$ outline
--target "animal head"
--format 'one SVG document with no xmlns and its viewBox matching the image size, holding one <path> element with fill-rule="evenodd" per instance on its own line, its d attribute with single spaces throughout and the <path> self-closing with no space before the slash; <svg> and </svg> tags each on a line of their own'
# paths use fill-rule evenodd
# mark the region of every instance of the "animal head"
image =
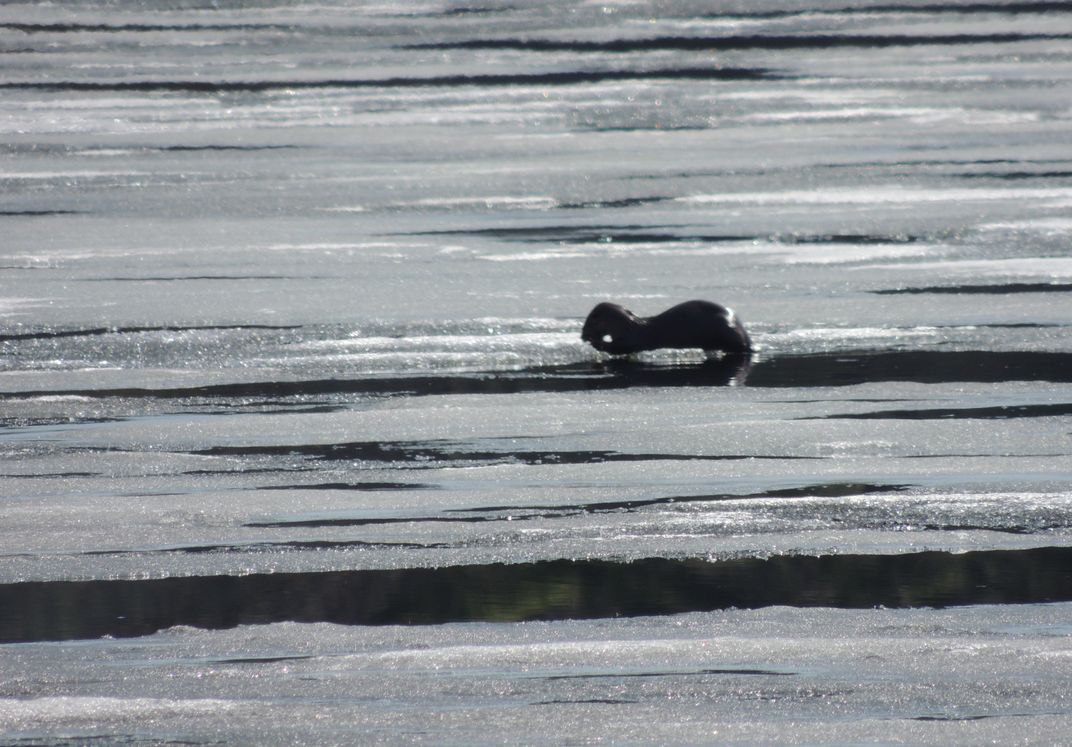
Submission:
<svg viewBox="0 0 1072 747">
<path fill-rule="evenodd" d="M 581 338 L 600 351 L 611 352 L 629 343 L 634 334 L 634 330 L 639 321 L 634 314 L 620 305 L 607 302 L 603 302 L 594 307 L 586 319 L 582 329 Z"/>
</svg>

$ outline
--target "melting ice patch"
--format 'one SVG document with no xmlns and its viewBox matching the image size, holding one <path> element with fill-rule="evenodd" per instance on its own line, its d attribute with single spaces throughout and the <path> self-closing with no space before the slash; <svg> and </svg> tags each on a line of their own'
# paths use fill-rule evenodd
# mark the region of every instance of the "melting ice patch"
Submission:
<svg viewBox="0 0 1072 747">
<path fill-rule="evenodd" d="M 1065 492 L 1037 493 L 985 493 L 938 492 L 913 495 L 866 495 L 842 496 L 835 499 L 821 496 L 781 497 L 774 499 L 750 499 L 722 502 L 714 511 L 719 517 L 738 507 L 735 529 L 796 532 L 826 528 L 873 529 L 898 532 L 943 530 L 948 531 L 989 531 L 1017 535 L 1037 533 L 1066 533 L 1068 529 L 1068 511 L 1072 503 L 1072 494 Z M 702 514 L 708 506 L 683 504 L 676 509 Z"/>
<path fill-rule="evenodd" d="M 891 241 L 887 243 L 865 242 L 855 243 L 851 242 L 811 243 L 752 242 L 746 247 L 738 247 L 750 255 L 766 254 L 779 261 L 792 265 L 805 264 L 827 265 L 836 264 L 864 264 L 880 260 L 911 258 L 940 254 L 946 249 L 942 245 Z M 734 249 L 730 247 L 709 247 L 704 252 L 714 254 Z"/>
<path fill-rule="evenodd" d="M 14 181 L 56 181 L 79 180 L 115 179 L 121 180 L 134 179 L 155 176 L 154 172 L 140 171 L 79 170 L 70 170 L 72 171 L 8 172 L 0 175 L 0 179 Z"/>
<path fill-rule="evenodd" d="M 394 205 L 393 207 L 410 208 L 410 207 L 447 210 L 470 209 L 531 210 L 544 211 L 557 207 L 558 203 L 552 196 L 520 196 L 492 195 L 482 196 L 447 198 L 427 198 Z"/>
<path fill-rule="evenodd" d="M 748 240 L 712 243 L 684 238 L 673 242 L 586 242 L 526 251 L 503 253 L 486 253 L 477 255 L 478 259 L 495 262 L 531 262 L 593 258 L 612 255 L 681 257 L 747 255 L 752 259 L 768 261 L 773 263 L 826 265 L 860 263 L 935 255 L 945 251 L 944 245 L 899 242 L 881 243 L 869 242 L 853 243 L 783 242 L 776 240 Z"/>
<path fill-rule="evenodd" d="M 412 325 L 404 329 L 372 329 L 354 332 L 343 338 L 310 341 L 297 346 L 300 355 L 284 359 L 288 363 L 316 361 L 346 363 L 348 367 L 369 371 L 412 369 L 464 370 L 521 367 L 571 362 L 592 358 L 591 350 L 580 340 L 578 323 L 569 320 L 541 319 L 518 320 L 485 318 L 464 322 L 435 325 Z"/>
<path fill-rule="evenodd" d="M 216 699 L 188 699 L 126 698 L 83 696 L 59 696 L 28 699 L 0 698 L 0 727 L 7 729 L 23 729 L 36 725 L 48 725 L 54 727 L 57 722 L 72 723 L 120 719 L 146 719 L 215 713 L 236 707 L 234 702 Z"/>
<path fill-rule="evenodd" d="M 5 317 L 31 314 L 32 309 L 39 307 L 46 306 L 50 303 L 50 299 L 36 298 L 0 297 L 0 317 Z"/>
<path fill-rule="evenodd" d="M 979 226 L 979 230 L 986 231 L 1025 231 L 1036 232 L 1048 235 L 1063 235 L 1072 234 L 1072 219 L 1061 217 L 1044 218 L 992 223 Z"/>
<path fill-rule="evenodd" d="M 924 271 L 929 273 L 940 272 L 974 276 L 1010 276 L 1055 278 L 1072 276 L 1072 258 L 1064 257 L 1024 257 L 1019 258 L 948 260 L 929 262 L 920 262 L 907 265 L 874 265 L 879 269 L 891 269 Z"/>
<path fill-rule="evenodd" d="M 866 263 L 879 260 L 906 258 L 925 256 L 932 251 L 927 246 L 916 244 L 897 244 L 875 245 L 862 244 L 860 245 L 840 245 L 800 247 L 786 253 L 784 261 L 788 264 L 811 264 Z"/>
<path fill-rule="evenodd" d="M 381 241 L 366 241 L 364 242 L 344 242 L 276 243 L 250 248 L 283 253 L 305 253 L 322 254 L 326 256 L 339 255 L 349 256 L 360 252 L 362 256 L 393 257 L 402 256 L 400 252 L 428 248 L 430 244 L 417 242 Z M 352 208 L 331 208 L 330 210 L 341 212 L 363 212 L 364 208 L 356 207 Z"/>
<path fill-rule="evenodd" d="M 883 326 L 866 325 L 852 326 L 815 325 L 793 328 L 781 326 L 764 329 L 760 327 L 752 330 L 753 338 L 760 350 L 772 355 L 811 354 L 842 351 L 879 350 L 887 351 L 900 350 L 920 351 L 933 349 L 936 345 L 949 349 L 971 350 L 992 349 L 1024 349 L 1038 342 L 1026 329 L 1016 336 L 998 341 L 994 337 L 995 330 L 988 325 L 962 324 Z M 1058 327 L 1051 332 L 1040 330 L 1039 334 L 1061 335 Z"/>
<path fill-rule="evenodd" d="M 742 122 L 771 122 L 776 123 L 802 121 L 842 120 L 857 119 L 905 119 L 918 124 L 954 121 L 976 125 L 991 124 L 1005 124 L 1035 121 L 1039 118 L 1036 113 L 991 112 L 977 109 L 921 107 L 893 107 L 858 106 L 826 109 L 752 113 L 741 117 Z"/>
<path fill-rule="evenodd" d="M 747 90 L 722 92 L 715 95 L 696 97 L 700 100 L 715 100 L 766 101 L 783 99 L 800 101 L 817 104 L 847 104 L 865 101 L 878 101 L 902 98 L 903 93 L 892 88 L 877 88 L 867 89 L 837 90 L 825 88 L 765 88 L 761 90 Z"/>
<path fill-rule="evenodd" d="M 937 337 L 942 331 L 936 327 L 831 327 L 821 326 L 770 333 L 764 337 L 768 343 L 807 341 L 826 344 L 850 341 L 854 342 L 872 340 L 877 342 L 904 339 L 913 339 L 923 337 Z"/>
<path fill-rule="evenodd" d="M 952 202 L 956 203 L 1029 200 L 1047 200 L 1058 201 L 1072 199 L 1072 188 L 1043 188 L 999 189 L 995 188 L 933 189 L 918 188 L 896 185 L 877 185 L 871 188 L 841 187 L 804 191 L 792 190 L 780 192 L 754 192 L 701 194 L 678 198 L 680 202 L 694 204 L 721 204 L 792 205 L 796 204 L 807 205 L 874 205 Z"/>
<path fill-rule="evenodd" d="M 695 254 L 704 250 L 706 246 L 703 242 L 685 240 L 673 244 L 669 249 L 663 242 L 622 242 L 606 241 L 570 243 L 559 246 L 552 246 L 539 250 L 503 253 L 489 253 L 478 255 L 479 259 L 496 262 L 522 262 L 567 259 L 579 259 L 621 254 L 627 254 L 631 256 L 670 254 L 676 255 Z M 742 245 L 739 251 L 743 252 L 748 250 Z"/>
</svg>

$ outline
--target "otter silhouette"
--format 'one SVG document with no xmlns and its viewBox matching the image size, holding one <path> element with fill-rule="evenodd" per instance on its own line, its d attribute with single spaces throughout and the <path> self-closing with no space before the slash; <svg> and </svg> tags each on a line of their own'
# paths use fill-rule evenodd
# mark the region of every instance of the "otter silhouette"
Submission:
<svg viewBox="0 0 1072 747">
<path fill-rule="evenodd" d="M 719 304 L 702 300 L 692 300 L 677 305 L 653 317 L 639 317 L 618 304 L 603 302 L 595 306 L 586 319 L 582 329 L 581 338 L 597 350 L 614 355 L 625 355 L 662 348 L 700 348 L 708 352 L 744 354 L 752 351 L 751 341 L 743 325 L 732 310 Z"/>
</svg>

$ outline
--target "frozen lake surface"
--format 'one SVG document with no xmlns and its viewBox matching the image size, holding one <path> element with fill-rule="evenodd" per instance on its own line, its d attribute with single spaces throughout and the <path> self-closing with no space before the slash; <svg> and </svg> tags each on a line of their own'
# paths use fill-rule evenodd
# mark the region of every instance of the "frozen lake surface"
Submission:
<svg viewBox="0 0 1072 747">
<path fill-rule="evenodd" d="M 0 6 L 0 738 L 7 744 L 266 743 L 1060 743 L 1072 728 L 1072 4 L 1052 2 L 752 3 L 247 3 L 240 6 L 145 1 Z M 694 297 L 732 306 L 759 349 L 746 361 L 675 350 L 611 360 L 580 341 L 581 322 L 594 304 L 611 299 L 647 316 Z"/>
<path fill-rule="evenodd" d="M 181 626 L 146 638 L 9 647 L 5 657 L 20 673 L 8 683 L 12 695 L 0 702 L 7 737 L 39 745 L 44 734 L 61 743 L 167 741 L 189 743 L 503 743 L 923 743 L 1063 743 L 1070 709 L 1069 604 L 937 610 L 803 610 L 785 607 L 617 620 L 456 624 L 410 627 L 358 627 L 287 623 L 210 632 Z"/>
</svg>

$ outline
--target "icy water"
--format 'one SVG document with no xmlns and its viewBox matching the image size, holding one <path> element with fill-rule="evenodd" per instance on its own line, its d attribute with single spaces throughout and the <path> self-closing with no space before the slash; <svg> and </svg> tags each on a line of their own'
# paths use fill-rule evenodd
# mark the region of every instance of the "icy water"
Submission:
<svg viewBox="0 0 1072 747">
<path fill-rule="evenodd" d="M 470 3 L 5 3 L 0 8 L 0 735 L 4 744 L 565 744 L 1064 743 L 1072 725 L 1072 2 Z M 623 360 L 602 357 L 578 339 L 587 310 L 608 299 L 648 316 L 692 297 L 727 303 L 745 322 L 759 351 L 746 360 L 667 350 Z"/>
</svg>

